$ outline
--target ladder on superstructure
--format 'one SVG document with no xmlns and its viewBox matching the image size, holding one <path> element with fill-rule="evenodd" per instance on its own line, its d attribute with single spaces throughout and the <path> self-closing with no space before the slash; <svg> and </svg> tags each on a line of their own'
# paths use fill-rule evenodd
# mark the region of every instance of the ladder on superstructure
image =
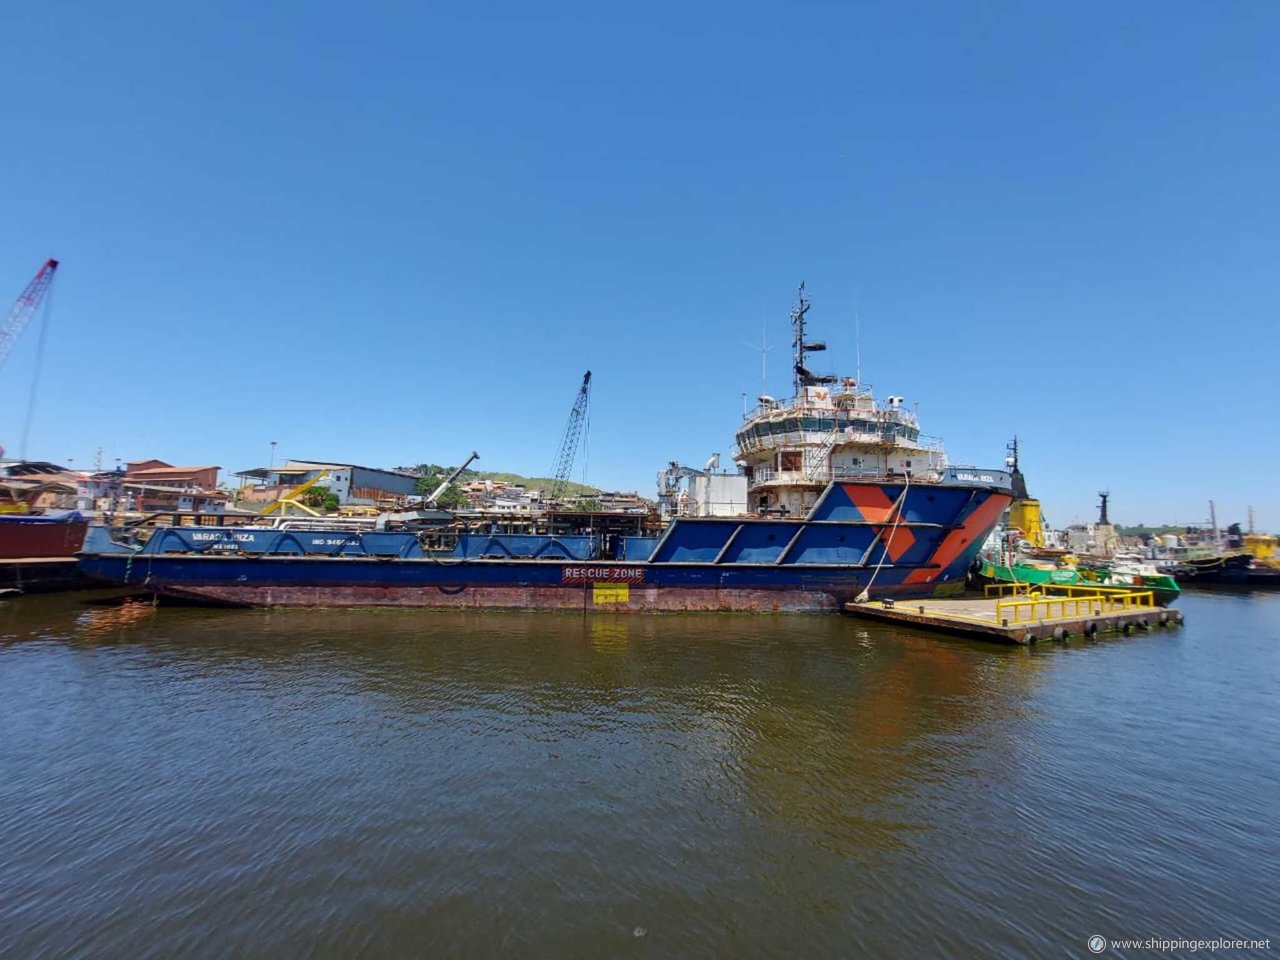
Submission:
<svg viewBox="0 0 1280 960">
<path fill-rule="evenodd" d="M 823 467 L 830 469 L 830 453 L 840 437 L 841 431 L 838 424 L 825 439 L 817 450 L 807 472 L 807 477 L 812 480 L 820 479 L 820 472 Z"/>
</svg>

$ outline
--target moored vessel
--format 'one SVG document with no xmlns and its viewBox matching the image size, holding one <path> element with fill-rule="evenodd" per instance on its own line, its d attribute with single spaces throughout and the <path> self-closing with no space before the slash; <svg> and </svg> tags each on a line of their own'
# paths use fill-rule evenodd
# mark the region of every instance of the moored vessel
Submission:
<svg viewBox="0 0 1280 960">
<path fill-rule="evenodd" d="M 32 593 L 68 589 L 84 585 L 85 581 L 75 556 L 82 548 L 89 524 L 78 512 L 69 512 L 53 515 L 14 513 L 0 513 L 0 592 Z"/>
<path fill-rule="evenodd" d="M 918 597 L 960 591 L 977 550 L 1011 500 L 1008 472 L 949 465 L 940 441 L 922 441 L 916 416 L 898 396 L 880 402 L 855 380 L 810 372 L 807 357 L 824 346 L 805 339 L 808 304 L 802 289 L 793 317 L 795 396 L 786 402 L 763 397 L 738 431 L 736 457 L 747 492 L 743 514 L 673 517 L 657 536 L 614 536 L 589 529 L 577 535 L 496 535 L 444 519 L 423 528 L 371 532 L 177 528 L 159 532 L 140 548 L 110 542 L 104 530 L 96 529 L 81 557 L 82 568 L 93 577 L 184 600 L 238 605 L 486 607 L 577 610 L 837 611 L 847 602 L 874 597 Z"/>
<path fill-rule="evenodd" d="M 1068 548 L 1049 546 L 1049 531 L 1044 521 L 1039 501 L 1029 496 L 1018 458 L 1018 441 L 1016 436 L 1010 444 L 1006 465 L 1011 469 L 1013 496 L 1007 514 L 992 532 L 979 554 L 974 573 L 979 583 L 1049 588 L 1058 587 L 1100 587 L 1152 593 L 1156 604 L 1168 607 L 1182 592 L 1174 577 L 1134 554 L 1074 556 Z M 1113 531 L 1107 513 L 1108 492 L 1102 492 L 1098 530 Z"/>
<path fill-rule="evenodd" d="M 1280 587 L 1280 568 L 1261 561 L 1249 552 L 1242 551 L 1217 554 L 1203 557 L 1185 557 L 1178 560 L 1182 579 L 1197 585 L 1201 584 L 1266 587 Z"/>
<path fill-rule="evenodd" d="M 1158 606 L 1169 606 L 1181 595 L 1180 587 L 1173 577 L 1158 570 L 1154 565 L 1130 558 L 1117 558 L 1113 561 L 1098 561 L 1087 562 L 1072 556 L 1051 560 L 1022 556 L 1006 549 L 1004 555 L 989 548 L 984 550 L 979 562 L 978 577 L 983 582 L 1043 587 L 1059 587 L 1063 586 L 1120 588 L 1132 591 L 1150 591 Z"/>
<path fill-rule="evenodd" d="M 89 521 L 78 513 L 73 511 L 55 515 L 0 514 L 0 560 L 31 559 L 72 558 L 82 547 Z"/>
</svg>

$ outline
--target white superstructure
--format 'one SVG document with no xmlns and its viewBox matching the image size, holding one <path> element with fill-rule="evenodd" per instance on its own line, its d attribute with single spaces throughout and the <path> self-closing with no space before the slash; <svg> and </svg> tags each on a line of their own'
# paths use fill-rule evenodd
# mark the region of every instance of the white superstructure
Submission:
<svg viewBox="0 0 1280 960">
<path fill-rule="evenodd" d="M 915 479 L 937 481 L 948 464 L 941 441 L 922 437 L 917 416 L 899 395 L 877 402 L 870 387 L 857 383 L 855 379 L 813 373 L 806 367 L 807 354 L 827 349 L 824 343 L 805 340 L 805 317 L 810 305 L 801 286 L 798 305 L 792 314 L 794 357 L 794 397 L 784 402 L 764 395 L 737 433 L 734 457 L 748 479 L 747 508 L 753 514 L 805 515 L 832 479 L 909 476 Z"/>
</svg>

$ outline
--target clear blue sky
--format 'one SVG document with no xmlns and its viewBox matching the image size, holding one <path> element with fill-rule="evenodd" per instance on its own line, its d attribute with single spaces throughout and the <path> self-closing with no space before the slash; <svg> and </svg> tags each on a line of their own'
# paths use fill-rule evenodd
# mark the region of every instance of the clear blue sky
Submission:
<svg viewBox="0 0 1280 960">
<path fill-rule="evenodd" d="M 457 462 L 477 448 L 480 468 L 546 472 L 583 370 L 595 371 L 587 480 L 652 495 L 653 475 L 669 458 L 700 464 L 713 450 L 729 456 L 744 392 L 759 393 L 759 355 L 746 346 L 770 323 L 770 392 L 785 394 L 787 316 L 798 281 L 808 281 L 814 326 L 843 372 L 854 366 L 854 315 L 861 318 L 863 380 L 919 403 L 926 432 L 944 437 L 954 460 L 996 465 L 1015 431 L 1024 439 L 1024 466 L 1053 523 L 1092 516 L 1096 489 L 1113 490 L 1113 515 L 1124 522 L 1199 521 L 1215 497 L 1223 519 L 1240 519 L 1251 502 L 1264 526 L 1280 527 L 1276 430 L 1280 224 L 1280 6 L 1273 3 L 888 4 L 337 3 L 8 3 L 2 13 L 0 300 L 8 305 L 47 255 L 61 258 L 47 362 L 27 456 L 90 464 L 94 454 L 249 468 L 279 454 L 372 463 Z M 0 442 L 16 453 L 37 338 L 28 335 L 0 372 Z"/>
</svg>

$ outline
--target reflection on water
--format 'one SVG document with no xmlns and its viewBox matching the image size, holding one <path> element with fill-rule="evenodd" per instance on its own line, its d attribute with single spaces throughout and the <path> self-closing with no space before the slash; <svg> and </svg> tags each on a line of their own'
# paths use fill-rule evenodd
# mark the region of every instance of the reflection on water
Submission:
<svg viewBox="0 0 1280 960">
<path fill-rule="evenodd" d="M 831 617 L 617 616 L 401 611 L 225 611 L 85 603 L 51 596 L 0 605 L 0 695 L 8 735 L 0 741 L 0 889 L 9 893 L 0 923 L 0 956 L 277 955 L 676 954 L 790 955 L 801 942 L 818 954 L 890 956 L 1077 953 L 1086 936 L 1274 936 L 1272 796 L 1280 742 L 1273 708 L 1280 606 L 1270 597 L 1187 598 L 1185 631 L 1064 648 L 1009 649 L 958 642 Z"/>
<path fill-rule="evenodd" d="M 156 607 L 151 601 L 135 598 L 126 598 L 121 601 L 88 606 L 75 617 L 74 636 L 90 639 L 112 637 L 119 639 L 125 636 L 127 629 L 153 619 L 156 615 Z"/>
</svg>

